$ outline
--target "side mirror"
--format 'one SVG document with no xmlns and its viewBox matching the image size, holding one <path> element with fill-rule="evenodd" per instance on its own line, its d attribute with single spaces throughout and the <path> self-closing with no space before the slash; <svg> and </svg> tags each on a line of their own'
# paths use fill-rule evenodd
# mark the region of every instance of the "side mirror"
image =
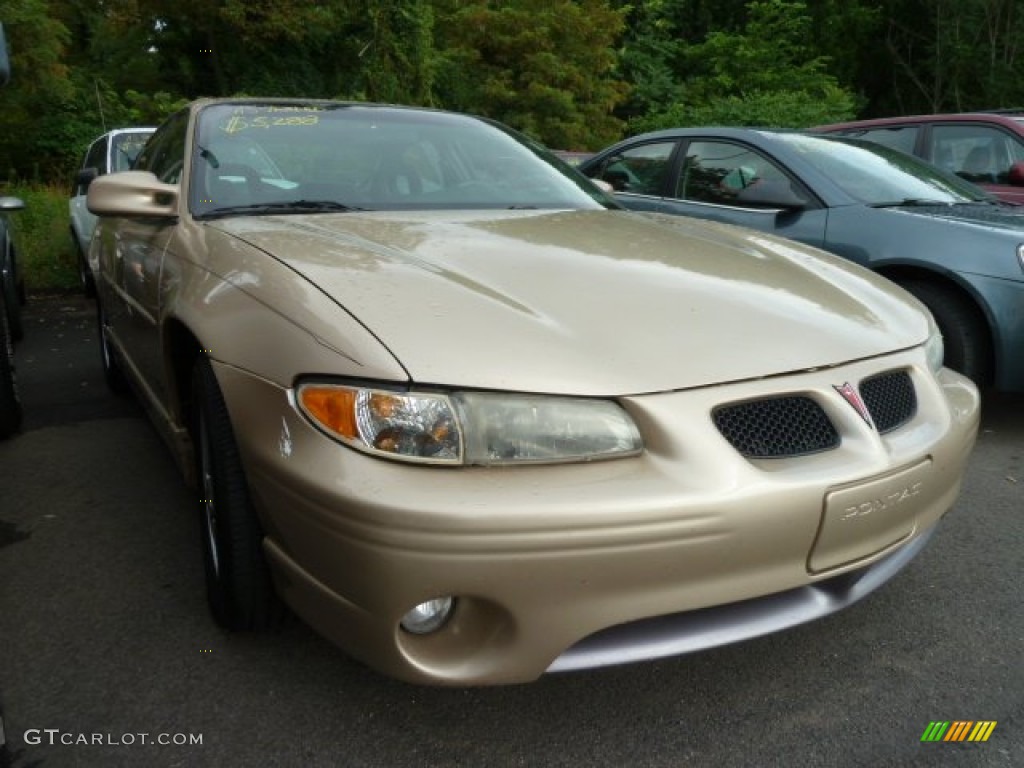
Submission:
<svg viewBox="0 0 1024 768">
<path fill-rule="evenodd" d="M 87 208 L 93 213 L 100 216 L 146 217 L 171 219 L 177 217 L 177 208 L 180 191 L 179 186 L 160 182 L 155 175 L 147 171 L 127 171 L 98 177 L 91 183 L 87 195 Z"/>
<path fill-rule="evenodd" d="M 603 175 L 603 180 L 609 184 L 616 191 L 628 191 L 630 186 L 628 174 L 624 171 L 620 170 L 608 170 Z"/>
<path fill-rule="evenodd" d="M 0 198 L 0 212 L 10 212 L 23 210 L 25 208 L 25 204 L 22 199 L 15 197 L 4 196 Z"/>
<path fill-rule="evenodd" d="M 778 208 L 790 210 L 804 209 L 809 204 L 807 200 L 795 191 L 792 184 L 786 181 L 760 180 L 746 186 L 737 195 L 736 202 L 745 205 L 766 208 Z"/>
<path fill-rule="evenodd" d="M 1008 172 L 1008 181 L 1011 186 L 1024 186 L 1024 162 L 1019 161 L 1012 164 Z"/>
<path fill-rule="evenodd" d="M 99 176 L 99 172 L 97 168 L 93 167 L 82 168 L 76 175 L 75 180 L 75 186 L 84 193 L 88 188 L 93 180 Z"/>
<path fill-rule="evenodd" d="M 5 85 L 9 82 L 10 76 L 10 67 L 6 37 L 3 28 L 2 23 L 0 23 L 0 85 Z"/>
</svg>

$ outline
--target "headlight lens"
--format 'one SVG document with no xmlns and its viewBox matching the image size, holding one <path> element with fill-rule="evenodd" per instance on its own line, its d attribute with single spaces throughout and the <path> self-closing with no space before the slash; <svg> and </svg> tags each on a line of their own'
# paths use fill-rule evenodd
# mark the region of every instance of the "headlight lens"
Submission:
<svg viewBox="0 0 1024 768">
<path fill-rule="evenodd" d="M 938 371 L 943 367 L 944 353 L 944 347 L 942 335 L 937 329 L 933 328 L 932 332 L 925 344 L 925 348 L 926 356 L 929 367 L 933 373 Z"/>
<path fill-rule="evenodd" d="M 311 383 L 300 385 L 297 400 L 303 412 L 319 427 L 344 443 L 368 453 L 399 460 L 440 464 L 496 465 L 500 464 L 573 462 L 637 455 L 642 449 L 642 442 L 633 420 L 614 401 L 508 394 L 459 392 L 454 394 L 398 392 L 331 384 Z"/>
<path fill-rule="evenodd" d="M 1017 248 L 1017 254 L 1018 260 L 1023 271 L 1024 269 L 1024 244 L 1020 244 Z"/>
<path fill-rule="evenodd" d="M 589 460 L 638 454 L 643 446 L 636 426 L 622 408 L 612 401 L 556 397 L 479 393 L 459 393 L 453 395 L 463 419 L 467 458 L 466 463 L 487 465 L 526 462 L 544 463 Z"/>
</svg>

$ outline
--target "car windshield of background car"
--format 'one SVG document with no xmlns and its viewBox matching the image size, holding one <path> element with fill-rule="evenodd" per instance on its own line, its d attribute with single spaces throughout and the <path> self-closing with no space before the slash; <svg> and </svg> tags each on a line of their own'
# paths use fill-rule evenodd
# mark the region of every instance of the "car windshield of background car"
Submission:
<svg viewBox="0 0 1024 768">
<path fill-rule="evenodd" d="M 902 152 L 869 142 L 851 139 L 833 139 L 797 134 L 779 134 L 777 138 L 787 144 L 805 161 L 825 175 L 851 197 L 868 205 L 880 206 L 902 204 L 954 204 L 991 200 L 990 196 L 976 187 Z"/>
<path fill-rule="evenodd" d="M 125 133 L 114 136 L 112 151 L 112 172 L 117 172 L 130 170 L 150 135 L 150 133 Z"/>
<path fill-rule="evenodd" d="M 506 129 L 469 116 L 396 108 L 354 105 L 252 104 L 211 105 L 201 111 L 192 162 L 191 210 L 198 216 L 214 216 L 229 213 L 277 213 L 351 209 L 376 210 L 518 208 L 573 209 L 617 207 L 617 203 L 551 153 Z"/>
</svg>

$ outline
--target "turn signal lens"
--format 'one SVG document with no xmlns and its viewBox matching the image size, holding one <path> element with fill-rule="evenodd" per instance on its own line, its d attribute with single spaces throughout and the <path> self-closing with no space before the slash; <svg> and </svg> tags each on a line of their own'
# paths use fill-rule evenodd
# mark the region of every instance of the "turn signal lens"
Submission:
<svg viewBox="0 0 1024 768">
<path fill-rule="evenodd" d="M 354 416 L 355 391 L 344 388 L 320 386 L 305 386 L 300 391 L 300 401 L 303 407 L 312 418 L 333 433 L 348 440 L 355 440 L 358 436 Z"/>
<path fill-rule="evenodd" d="M 932 372 L 936 373 L 942 368 L 944 359 L 944 346 L 942 334 L 936 329 L 934 329 L 925 344 L 925 351 L 928 364 Z"/>
</svg>

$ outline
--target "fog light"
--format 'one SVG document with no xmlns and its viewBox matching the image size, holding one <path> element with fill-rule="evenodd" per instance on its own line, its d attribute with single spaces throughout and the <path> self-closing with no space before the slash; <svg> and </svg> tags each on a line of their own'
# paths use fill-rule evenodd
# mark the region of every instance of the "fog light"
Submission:
<svg viewBox="0 0 1024 768">
<path fill-rule="evenodd" d="M 442 627 L 451 614 L 454 606 L 454 598 L 450 596 L 436 598 L 422 603 L 416 606 L 407 613 L 400 622 L 401 627 L 412 634 L 427 634 L 435 631 Z"/>
</svg>

